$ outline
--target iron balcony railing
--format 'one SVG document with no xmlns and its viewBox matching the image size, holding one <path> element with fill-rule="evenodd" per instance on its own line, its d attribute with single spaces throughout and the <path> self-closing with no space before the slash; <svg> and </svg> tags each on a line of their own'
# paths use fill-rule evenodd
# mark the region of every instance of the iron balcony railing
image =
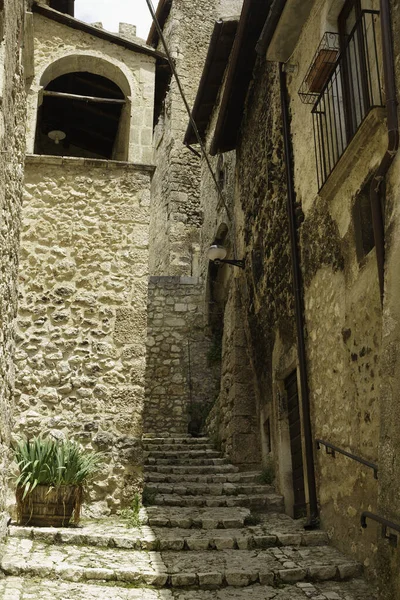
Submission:
<svg viewBox="0 0 400 600">
<path fill-rule="evenodd" d="M 370 110 L 375 107 L 383 106 L 381 66 L 381 43 L 379 27 L 379 11 L 364 10 L 347 38 L 344 46 L 312 110 L 316 161 L 319 190 L 322 187 Z"/>
</svg>

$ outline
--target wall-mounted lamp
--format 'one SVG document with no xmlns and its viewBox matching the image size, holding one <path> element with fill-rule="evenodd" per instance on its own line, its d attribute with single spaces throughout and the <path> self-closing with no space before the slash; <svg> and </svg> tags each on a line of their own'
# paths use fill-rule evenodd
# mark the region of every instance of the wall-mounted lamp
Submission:
<svg viewBox="0 0 400 600">
<path fill-rule="evenodd" d="M 226 259 L 227 251 L 223 246 L 215 244 L 210 246 L 207 255 L 209 260 L 213 261 L 217 264 L 222 264 L 220 263 L 229 264 L 244 269 L 245 267 L 245 260 L 230 259 Z"/>
</svg>

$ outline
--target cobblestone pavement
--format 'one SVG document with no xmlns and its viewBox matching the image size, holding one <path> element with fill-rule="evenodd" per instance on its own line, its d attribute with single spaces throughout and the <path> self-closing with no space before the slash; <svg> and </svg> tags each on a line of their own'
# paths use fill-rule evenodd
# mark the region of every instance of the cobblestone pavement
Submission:
<svg viewBox="0 0 400 600">
<path fill-rule="evenodd" d="M 146 439 L 147 485 L 154 492 L 157 503 L 160 495 L 169 495 L 172 506 L 159 505 L 141 509 L 141 527 L 129 528 L 122 518 L 108 518 L 96 521 L 84 521 L 80 528 L 47 528 L 11 527 L 7 544 L 1 548 L 0 600 L 251 600 L 376 600 L 375 590 L 359 577 L 361 570 L 358 564 L 329 546 L 326 534 L 321 531 L 304 531 L 302 520 L 294 521 L 282 512 L 282 498 L 269 486 L 260 484 L 257 473 L 239 473 L 230 465 L 219 463 L 218 456 L 204 440 L 177 439 L 162 439 Z M 250 513 L 254 507 L 247 501 L 243 501 L 243 486 L 247 486 L 250 496 L 275 498 L 274 502 L 257 501 L 256 508 L 264 512 Z M 221 506 L 221 498 L 238 500 L 231 506 Z M 202 460 L 218 461 L 213 465 L 191 465 Z M 207 499 L 207 505 L 196 506 L 196 498 Z M 179 467 L 169 464 L 168 459 L 181 461 Z M 193 499 L 192 506 L 186 504 L 185 498 Z M 168 469 L 164 474 L 155 469 Z M 168 461 L 159 466 L 158 460 Z"/>
</svg>

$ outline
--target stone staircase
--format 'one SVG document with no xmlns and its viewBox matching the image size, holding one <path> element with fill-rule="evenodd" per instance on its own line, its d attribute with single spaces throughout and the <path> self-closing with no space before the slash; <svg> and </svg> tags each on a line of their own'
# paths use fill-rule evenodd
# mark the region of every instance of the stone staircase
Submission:
<svg viewBox="0 0 400 600">
<path fill-rule="evenodd" d="M 242 473 L 212 448 L 206 439 L 194 439 L 185 437 L 161 438 L 148 436 L 144 438 L 145 462 L 145 497 L 155 504 L 141 510 L 141 527 L 129 529 L 121 519 L 111 518 L 86 523 L 81 527 L 64 529 L 11 527 L 9 540 L 0 551 L 2 572 L 5 576 L 0 582 L 0 599 L 9 600 L 175 600 L 307 600 L 376 600 L 376 593 L 360 576 L 360 566 L 328 545 L 327 535 L 321 531 L 304 531 L 301 521 L 294 521 L 284 514 L 283 500 L 270 485 L 260 485 L 258 473 Z"/>
</svg>

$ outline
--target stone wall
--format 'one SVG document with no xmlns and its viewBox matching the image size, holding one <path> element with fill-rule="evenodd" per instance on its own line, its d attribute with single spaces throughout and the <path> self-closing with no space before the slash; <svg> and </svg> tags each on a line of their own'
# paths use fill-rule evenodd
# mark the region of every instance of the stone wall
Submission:
<svg viewBox="0 0 400 600">
<path fill-rule="evenodd" d="M 149 285 L 146 381 L 146 396 L 143 428 L 145 433 L 185 433 L 189 431 L 195 435 L 201 433 L 209 407 L 215 396 L 220 369 L 210 359 L 211 340 L 207 333 L 204 317 L 204 309 L 203 282 L 197 278 L 170 276 L 172 277 L 152 276 Z"/>
<path fill-rule="evenodd" d="M 150 272 L 154 275 L 198 275 L 197 263 L 199 250 L 200 230 L 203 220 L 199 199 L 200 177 L 200 159 L 182 144 L 188 122 L 188 117 L 176 83 L 173 79 L 166 97 L 162 114 L 155 130 L 155 160 L 157 167 L 152 186 L 152 195 Z M 164 33 L 175 63 L 189 106 L 193 105 L 216 15 L 216 0 L 203 0 L 195 3 L 190 0 L 174 0 L 169 17 L 164 27 Z"/>
<path fill-rule="evenodd" d="M 333 3 L 320 0 L 315 3 L 292 58 L 299 66 L 298 71 L 288 77 L 290 100 L 296 196 L 306 217 L 301 228 L 301 245 L 307 337 L 306 341 L 313 434 L 372 462 L 378 462 L 380 416 L 381 352 L 382 314 L 380 304 L 375 249 L 361 259 L 357 247 L 357 237 L 360 226 L 354 207 L 360 194 L 369 194 L 368 180 L 383 155 L 386 145 L 386 134 L 383 120 L 376 112 L 376 119 L 366 119 L 322 189 L 318 192 L 314 152 L 309 151 L 313 144 L 313 126 L 310 106 L 302 103 L 298 91 L 319 42 L 322 30 L 329 29 L 326 16 Z M 315 455 L 318 494 L 322 527 L 327 530 L 334 544 L 363 563 L 369 576 L 374 576 L 377 563 L 377 530 L 373 526 L 364 531 L 360 529 L 360 516 L 363 509 L 376 512 L 378 487 L 371 471 L 342 456 L 332 460 L 322 450 Z"/>
<path fill-rule="evenodd" d="M 14 326 L 17 304 L 17 290 L 18 251 L 20 227 L 20 213 L 23 175 L 25 128 L 25 103 L 24 82 L 20 59 L 20 41 L 23 29 L 23 16 L 24 2 L 20 0 L 6 0 L 0 3 L 0 205 L 1 209 L 0 240 L 1 281 L 0 288 L 0 368 L 1 372 L 0 383 L 0 539 L 4 535 L 8 517 L 5 511 L 10 438 L 12 425 L 14 378 Z"/>
<path fill-rule="evenodd" d="M 39 156 L 29 156 L 26 163 L 25 192 L 20 260 L 20 276 L 17 339 L 17 402 L 15 432 L 31 436 L 49 429 L 56 435 L 67 434 L 87 447 L 104 451 L 106 457 L 104 469 L 88 495 L 101 511 L 113 511 L 130 500 L 140 480 L 142 417 L 144 394 L 146 319 L 148 273 L 148 238 L 151 167 L 109 161 Z"/>
<path fill-rule="evenodd" d="M 382 321 L 374 250 L 360 259 L 357 246 L 358 224 L 354 207 L 360 196 L 366 193 L 368 179 L 385 151 L 385 127 L 379 111 L 367 119 L 342 162 L 319 194 L 313 151 L 313 127 L 310 106 L 302 103 L 297 93 L 318 44 L 328 4 L 321 0 L 315 4 L 292 59 L 300 67 L 288 76 L 294 161 L 295 185 L 305 308 L 306 346 L 313 434 L 374 462 L 378 460 L 380 418 L 379 389 L 382 381 L 380 360 Z M 227 283 L 227 301 L 225 305 L 221 392 L 209 422 L 211 430 L 222 437 L 225 449 L 230 448 L 229 427 L 234 428 L 234 406 L 240 397 L 252 397 L 223 383 L 227 376 L 234 382 L 236 356 L 249 372 L 245 379 L 254 383 L 253 412 L 257 419 L 251 426 L 255 435 L 254 450 L 265 462 L 272 457 L 276 471 L 278 488 L 285 496 L 287 512 L 293 507 L 292 468 L 284 383 L 286 377 L 297 368 L 297 358 L 288 220 L 287 215 L 280 98 L 277 66 L 258 60 L 249 90 L 237 148 L 234 222 L 228 225 L 236 238 L 237 256 L 246 258 L 245 272 L 235 271 Z M 361 510 L 377 510 L 378 485 L 371 471 L 339 456 L 334 461 L 322 451 L 315 456 L 322 524 L 336 545 L 362 562 L 371 576 L 376 572 L 378 548 L 376 527 L 360 530 Z M 215 202 L 210 200 L 210 216 L 204 203 L 205 223 L 214 228 Z M 263 425 L 268 420 L 272 427 L 267 445 Z M 237 421 L 236 433 L 245 430 L 245 420 Z M 243 322 L 245 334 L 242 340 L 232 332 L 239 331 Z M 244 351 L 237 353 L 237 338 Z M 207 228 L 204 236 L 210 240 L 211 233 Z M 307 463 L 303 443 L 303 464 Z"/>
<path fill-rule="evenodd" d="M 286 191 L 282 158 L 282 145 L 277 67 L 260 62 L 256 68 L 254 81 L 249 92 L 248 105 L 242 125 L 242 135 L 237 149 L 235 173 L 230 172 L 229 181 L 234 182 L 234 190 L 228 193 L 229 204 L 234 206 L 232 223 L 228 221 L 230 234 L 230 247 L 235 236 L 237 258 L 245 257 L 246 267 L 244 271 L 234 269 L 227 284 L 228 292 L 223 318 L 224 322 L 222 370 L 220 398 L 210 423 L 210 431 L 217 429 L 215 434 L 222 442 L 223 447 L 235 463 L 256 466 L 269 459 L 269 449 L 262 453 L 261 421 L 265 413 L 272 413 L 274 368 L 280 357 L 275 357 L 273 351 L 276 338 L 282 333 L 287 348 L 294 343 L 293 304 L 292 300 L 288 233 L 285 200 Z M 205 208 L 206 222 L 212 222 Z M 278 454 L 274 453 L 278 464 Z"/>
<path fill-rule="evenodd" d="M 400 283 L 399 272 L 400 248 L 400 209 L 398 200 L 400 188 L 400 153 L 398 152 L 387 176 L 385 208 L 386 214 L 386 252 L 385 288 L 383 315 L 382 355 L 380 363 L 381 372 L 380 401 L 381 414 L 380 429 L 378 514 L 398 524 L 400 523 L 400 482 L 399 478 L 400 460 L 400 422 L 398 417 L 400 409 L 400 308 L 399 303 Z M 378 536 L 378 579 L 380 600 L 396 600 L 400 595 L 400 560 L 398 549 L 393 548 L 381 537 L 378 524 L 369 523 Z M 399 2 L 391 1 L 393 29 L 394 53 L 396 58 L 395 71 L 398 99 L 400 96 L 400 64 L 398 58 L 400 54 L 400 23 Z"/>
</svg>

